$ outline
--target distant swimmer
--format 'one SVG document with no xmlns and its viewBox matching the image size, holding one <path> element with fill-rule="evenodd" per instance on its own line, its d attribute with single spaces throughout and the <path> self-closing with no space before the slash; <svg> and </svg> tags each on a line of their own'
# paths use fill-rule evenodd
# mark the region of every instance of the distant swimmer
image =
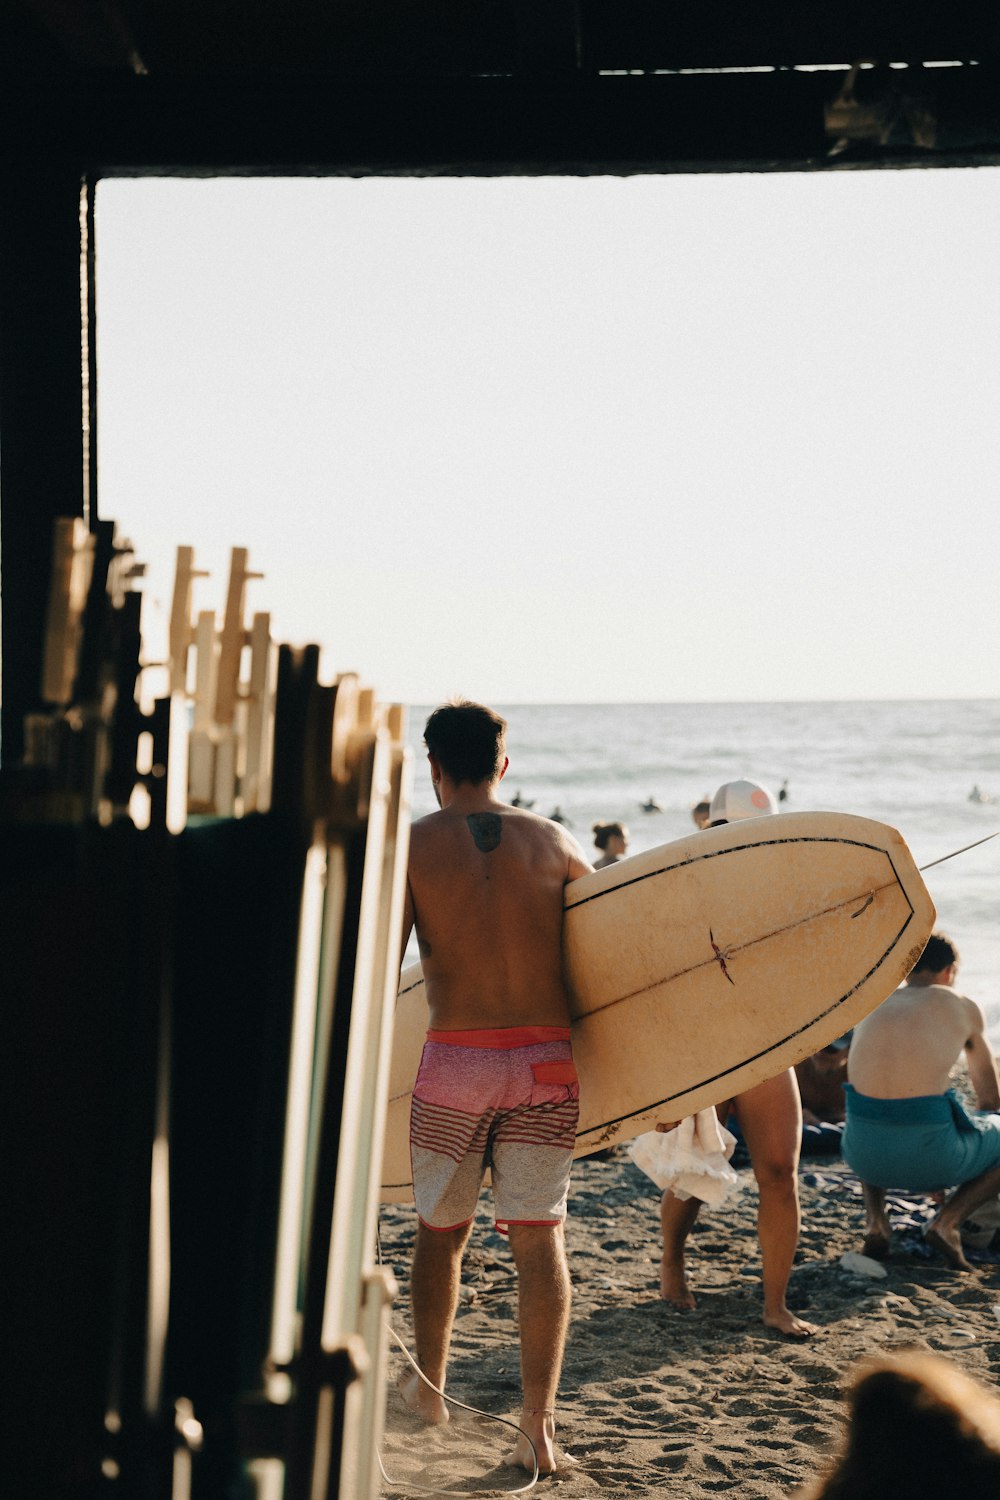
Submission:
<svg viewBox="0 0 1000 1500">
<path fill-rule="evenodd" d="M 562 811 L 558 804 L 549 816 L 549 820 L 564 826 L 573 826 L 571 821 Z"/>
<path fill-rule="evenodd" d="M 592 827 L 594 842 L 601 855 L 594 863 L 594 869 L 600 869 L 620 861 L 627 853 L 629 833 L 626 826 L 617 821 L 606 823 L 595 823 Z"/>
<path fill-rule="evenodd" d="M 707 827 L 710 817 L 711 797 L 707 794 L 691 806 L 691 815 L 697 829 L 701 830 Z"/>
<path fill-rule="evenodd" d="M 652 795 L 640 806 L 643 812 L 650 813 L 662 813 L 663 809 Z"/>
<path fill-rule="evenodd" d="M 782 803 L 788 800 L 789 796 L 788 789 L 789 785 L 787 777 L 783 782 L 778 794 L 778 802 Z"/>
<path fill-rule="evenodd" d="M 974 785 L 968 796 L 968 801 L 975 804 L 979 804 L 983 805 L 992 803 L 995 799 L 989 794 L 984 792 L 976 785 Z"/>
<path fill-rule="evenodd" d="M 527 799 L 523 797 L 519 788 L 511 800 L 511 805 L 517 808 L 523 808 L 527 810 L 533 809 L 535 805 L 535 799 Z"/>
</svg>

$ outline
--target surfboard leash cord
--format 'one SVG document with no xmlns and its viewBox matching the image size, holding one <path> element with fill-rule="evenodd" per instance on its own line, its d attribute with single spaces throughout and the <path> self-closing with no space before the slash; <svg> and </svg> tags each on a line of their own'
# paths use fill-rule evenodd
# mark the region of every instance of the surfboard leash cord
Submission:
<svg viewBox="0 0 1000 1500">
<path fill-rule="evenodd" d="M 514 1489 L 499 1492 L 511 1496 L 526 1494 L 536 1486 L 539 1475 L 536 1447 L 530 1437 L 516 1422 L 479 1409 L 449 1396 L 431 1382 L 386 1318 L 385 1325 L 387 1331 L 421 1381 L 450 1405 L 458 1409 L 511 1428 L 525 1437 L 532 1451 L 533 1471 L 527 1483 Z M 470 1497 L 481 1494 L 482 1490 L 472 1491 L 462 1491 L 450 1488 L 446 1490 L 418 1484 L 414 1481 L 394 1479 L 387 1474 L 382 1461 L 381 1453 L 377 1453 L 379 1465 L 384 1481 L 393 1487 L 410 1489 L 426 1494 Z"/>
<path fill-rule="evenodd" d="M 1000 835 L 1000 829 L 960 849 L 954 851 L 919 867 L 921 873 L 990 841 Z"/>
<path fill-rule="evenodd" d="M 513 1496 L 526 1494 L 536 1486 L 539 1475 L 537 1448 L 531 1438 L 517 1423 L 467 1404 L 449 1396 L 430 1381 L 386 1317 L 384 1321 L 386 1332 L 397 1345 L 420 1380 L 449 1405 L 472 1414 L 511 1428 L 516 1432 L 524 1436 L 532 1451 L 533 1471 L 527 1484 L 501 1493 Z M 392 1487 L 412 1490 L 425 1494 L 470 1497 L 478 1495 L 482 1491 L 462 1491 L 451 1488 L 443 1490 L 436 1487 L 424 1486 L 408 1480 L 397 1480 L 388 1475 L 383 1463 L 381 1450 L 376 1449 L 376 1456 L 384 1482 Z M 381 1233 L 381 1224 L 376 1222 L 376 1258 L 379 1265 L 383 1264 Z"/>
</svg>

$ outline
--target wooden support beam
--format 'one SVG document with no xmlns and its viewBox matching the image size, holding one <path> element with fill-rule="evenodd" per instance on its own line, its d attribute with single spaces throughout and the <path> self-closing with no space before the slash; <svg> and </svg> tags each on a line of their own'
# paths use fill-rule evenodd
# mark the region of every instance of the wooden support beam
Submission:
<svg viewBox="0 0 1000 1500">
<path fill-rule="evenodd" d="M 50 161 L 42 171 L 37 160 L 20 160 L 0 174 L 0 587 L 2 591 L 3 712 L 0 757 L 6 765 L 21 757 L 24 715 L 41 707 L 41 680 L 54 519 L 60 516 L 87 518 L 89 464 L 84 427 L 85 369 L 89 361 L 83 314 L 93 265 L 80 228 L 87 226 L 92 188 L 81 186 L 81 165 Z"/>
</svg>

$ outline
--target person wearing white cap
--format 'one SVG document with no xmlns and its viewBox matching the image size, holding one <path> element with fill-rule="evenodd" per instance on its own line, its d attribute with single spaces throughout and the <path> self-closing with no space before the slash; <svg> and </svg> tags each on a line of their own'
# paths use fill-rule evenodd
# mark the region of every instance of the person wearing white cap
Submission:
<svg viewBox="0 0 1000 1500">
<path fill-rule="evenodd" d="M 798 1317 L 787 1307 L 787 1286 L 798 1241 L 800 1222 L 797 1173 L 802 1124 L 800 1099 L 794 1071 L 789 1069 L 716 1107 L 723 1125 L 731 1111 L 735 1113 L 750 1155 L 759 1190 L 758 1235 L 761 1248 L 764 1304 L 763 1323 L 790 1337 L 805 1338 L 817 1332 L 816 1326 Z M 696 1303 L 686 1278 L 685 1244 L 702 1204 L 696 1196 L 681 1200 L 667 1190 L 662 1197 L 661 1216 L 664 1249 L 661 1264 L 661 1296 L 678 1309 L 690 1310 Z M 778 804 L 770 790 L 753 780 L 741 779 L 721 785 L 711 799 L 709 827 L 778 812 Z"/>
<path fill-rule="evenodd" d="M 778 804 L 773 794 L 760 783 L 745 778 L 723 784 L 713 795 L 710 805 L 708 826 L 733 822 L 778 812 Z"/>
</svg>

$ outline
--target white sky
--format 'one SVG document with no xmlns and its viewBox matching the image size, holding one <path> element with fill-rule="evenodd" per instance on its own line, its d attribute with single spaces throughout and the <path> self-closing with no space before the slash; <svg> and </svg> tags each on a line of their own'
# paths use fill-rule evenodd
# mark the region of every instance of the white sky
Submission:
<svg viewBox="0 0 1000 1500">
<path fill-rule="evenodd" d="M 997 169 L 576 179 L 109 181 L 99 185 L 97 213 L 101 514 L 119 520 L 150 564 L 145 629 L 169 610 L 174 547 L 187 542 L 213 577 L 198 585 L 197 608 L 223 607 L 229 546 L 245 545 L 265 581 L 250 585 L 250 609 L 271 609 L 278 639 L 324 644 L 327 671 L 357 670 L 387 699 L 428 703 L 457 692 L 501 702 L 996 696 L 1000 625 L 997 605 L 1000 339 L 1000 174 Z"/>
</svg>

